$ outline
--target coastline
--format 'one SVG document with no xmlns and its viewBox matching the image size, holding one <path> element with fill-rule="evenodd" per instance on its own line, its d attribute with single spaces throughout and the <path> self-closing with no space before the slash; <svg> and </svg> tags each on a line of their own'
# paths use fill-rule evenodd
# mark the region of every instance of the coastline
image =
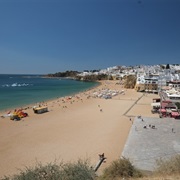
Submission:
<svg viewBox="0 0 180 180">
<path fill-rule="evenodd" d="M 100 172 L 112 162 L 120 157 L 127 139 L 133 121 L 129 121 L 129 117 L 135 116 L 140 113 L 148 116 L 152 115 L 149 111 L 150 107 L 151 96 L 143 96 L 143 104 L 147 101 L 147 105 L 142 105 L 140 109 L 136 106 L 140 105 L 135 103 L 135 111 L 133 107 L 129 112 L 128 110 L 142 94 L 130 89 L 124 89 L 121 85 L 117 85 L 115 81 L 101 81 L 100 85 L 87 91 L 75 95 L 70 99 L 62 98 L 47 102 L 49 112 L 42 114 L 34 114 L 31 108 L 27 110 L 29 117 L 24 118 L 20 121 L 12 121 L 7 118 L 0 118 L 0 170 L 0 177 L 4 175 L 10 175 L 18 173 L 17 169 L 22 169 L 26 166 L 33 166 L 37 161 L 44 163 L 53 162 L 56 160 L 60 163 L 63 159 L 63 162 L 75 161 L 79 159 L 89 159 L 92 165 L 96 164 L 98 160 L 98 154 L 104 153 L 108 160 L 100 166 Z M 92 93 L 100 92 L 105 89 L 115 89 L 120 91 L 123 90 L 124 94 L 120 93 L 110 99 L 103 99 L 96 97 L 92 97 Z M 123 114 L 128 111 L 126 115 Z"/>
<path fill-rule="evenodd" d="M 26 103 L 14 106 L 15 107 L 3 108 L 5 109 L 0 109 L 0 116 L 2 116 L 8 113 L 8 112 L 12 112 L 16 109 L 25 109 L 25 110 L 30 108 L 30 109 L 34 106 L 43 102 L 46 103 L 53 101 L 54 101 L 58 98 L 62 98 L 70 96 L 75 96 L 77 94 L 85 92 L 90 90 L 99 86 L 101 82 L 99 80 L 98 82 L 94 82 L 94 83 L 98 83 L 97 84 L 84 90 L 81 90 L 77 92 L 73 92 L 68 94 L 64 96 L 60 95 L 61 96 L 55 96 L 47 99 L 45 98 L 40 101 L 38 101 L 30 103 Z M 56 77 L 40 77 L 42 78 L 57 79 L 59 78 Z M 69 78 L 64 78 L 62 79 L 68 79 L 73 80 L 75 79 Z"/>
</svg>

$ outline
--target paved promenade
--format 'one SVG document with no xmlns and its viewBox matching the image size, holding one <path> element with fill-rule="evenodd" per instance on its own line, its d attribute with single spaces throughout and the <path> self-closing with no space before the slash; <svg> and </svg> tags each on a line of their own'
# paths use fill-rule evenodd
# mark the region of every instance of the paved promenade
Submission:
<svg viewBox="0 0 180 180">
<path fill-rule="evenodd" d="M 129 158 L 130 160 L 133 164 L 134 165 L 140 169 L 145 170 L 153 171 L 156 166 L 156 160 L 160 158 L 165 159 L 170 157 L 179 153 L 180 155 L 180 120 L 171 119 L 167 118 L 159 119 L 161 118 L 151 118 L 143 117 L 139 118 L 137 116 L 134 120 L 133 124 L 131 129 L 125 146 L 123 151 L 122 156 Z M 153 129 L 152 126 L 156 126 Z"/>
</svg>

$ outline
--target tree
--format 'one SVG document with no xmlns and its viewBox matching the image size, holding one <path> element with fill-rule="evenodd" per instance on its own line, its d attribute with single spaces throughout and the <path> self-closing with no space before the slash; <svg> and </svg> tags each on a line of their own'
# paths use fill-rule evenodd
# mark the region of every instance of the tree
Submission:
<svg viewBox="0 0 180 180">
<path fill-rule="evenodd" d="M 168 63 L 166 66 L 166 69 L 170 69 L 170 65 Z"/>
<path fill-rule="evenodd" d="M 160 65 L 161 69 L 165 69 L 164 65 Z"/>
<path fill-rule="evenodd" d="M 124 87 L 127 88 L 133 89 L 135 87 L 136 81 L 136 76 L 132 75 L 127 76 L 125 78 Z"/>
<path fill-rule="evenodd" d="M 180 103 L 178 102 L 176 102 L 175 105 L 176 105 L 179 110 L 180 108 Z"/>
</svg>

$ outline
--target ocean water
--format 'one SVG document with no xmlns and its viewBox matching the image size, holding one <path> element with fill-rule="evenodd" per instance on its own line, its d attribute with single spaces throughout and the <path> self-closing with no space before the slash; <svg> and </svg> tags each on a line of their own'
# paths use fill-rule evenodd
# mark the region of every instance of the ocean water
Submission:
<svg viewBox="0 0 180 180">
<path fill-rule="evenodd" d="M 77 81 L 69 79 L 57 78 L 51 79 L 53 78 L 43 78 L 42 76 L 38 75 L 0 75 L 0 111 L 7 110 L 14 108 L 16 108 L 35 103 L 53 99 L 60 97 L 76 94 L 75 93 L 81 92 L 98 85 L 98 83 L 94 82 L 87 82 Z"/>
</svg>

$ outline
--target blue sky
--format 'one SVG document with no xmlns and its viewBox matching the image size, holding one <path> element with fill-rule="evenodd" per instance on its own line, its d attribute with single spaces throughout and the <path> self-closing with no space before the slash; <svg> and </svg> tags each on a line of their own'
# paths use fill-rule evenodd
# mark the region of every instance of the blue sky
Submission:
<svg viewBox="0 0 180 180">
<path fill-rule="evenodd" d="M 55 73 L 60 71 L 73 70 L 83 71 L 84 70 L 101 69 L 117 65 L 164 64 L 176 64 L 180 63 L 180 0 L 0 0 L 0 73 L 39 74 Z"/>
</svg>

